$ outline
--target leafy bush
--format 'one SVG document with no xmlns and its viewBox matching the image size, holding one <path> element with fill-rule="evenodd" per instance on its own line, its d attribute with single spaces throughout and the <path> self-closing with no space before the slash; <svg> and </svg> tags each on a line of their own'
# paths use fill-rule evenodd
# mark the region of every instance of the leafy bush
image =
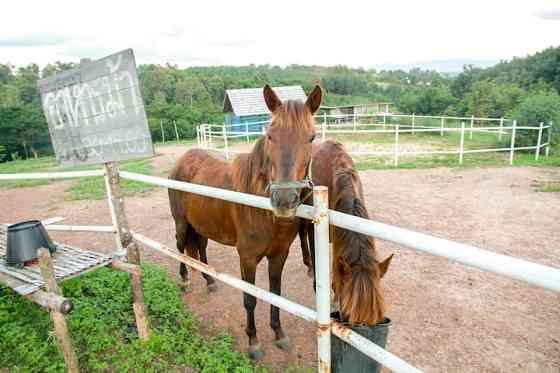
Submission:
<svg viewBox="0 0 560 373">
<path fill-rule="evenodd" d="M 6 148 L 2 145 L 0 145 L 0 163 L 6 161 L 7 153 L 7 152 Z"/>
<path fill-rule="evenodd" d="M 552 146 L 560 144 L 560 95 L 554 91 L 547 92 L 539 92 L 531 94 L 525 98 L 517 108 L 517 109 L 510 113 L 510 117 L 517 120 L 517 124 L 521 126 L 531 126 L 538 127 L 542 121 L 546 125 L 552 122 Z M 518 130 L 516 137 L 516 146 L 533 146 L 537 144 L 538 130 Z M 542 143 L 547 142 L 547 131 L 543 131 Z"/>
<path fill-rule="evenodd" d="M 246 356 L 233 350 L 231 337 L 224 334 L 213 337 L 202 337 L 197 330 L 197 320 L 186 310 L 177 287 L 168 277 L 163 269 L 147 265 L 144 269 L 144 292 L 150 320 L 151 334 L 148 342 L 143 345 L 138 338 L 135 328 L 130 281 L 128 274 L 104 268 L 62 284 L 64 295 L 73 300 L 75 308 L 67 319 L 74 345 L 78 355 L 80 366 L 83 371 L 136 372 L 194 371 L 209 372 L 251 372 L 255 369 Z M 7 371 L 44 372 L 64 372 L 64 360 L 53 339 L 51 322 L 47 312 L 9 289 L 0 286 L 0 366 Z"/>
</svg>

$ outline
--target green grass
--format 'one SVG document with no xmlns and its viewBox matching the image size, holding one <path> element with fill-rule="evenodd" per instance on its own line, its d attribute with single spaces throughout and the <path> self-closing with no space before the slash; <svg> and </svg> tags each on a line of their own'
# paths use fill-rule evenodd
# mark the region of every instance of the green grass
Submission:
<svg viewBox="0 0 560 373">
<path fill-rule="evenodd" d="M 146 301 L 150 320 L 151 335 L 148 343 L 142 344 L 137 336 L 132 308 L 132 300 L 129 276 L 124 273 L 104 268 L 81 277 L 62 283 L 63 294 L 74 302 L 74 310 L 67 318 L 73 342 L 78 355 L 81 370 L 89 372 L 155 372 L 178 371 L 223 372 L 251 372 L 256 369 L 245 355 L 233 350 L 232 337 L 222 332 L 216 336 L 204 336 L 200 331 L 199 323 L 183 304 L 178 287 L 169 278 L 163 269 L 146 264 L 143 280 Z M 52 334 L 52 324 L 48 314 L 45 310 L 7 288 L 0 287 L 0 366 L 0 370 L 15 372 L 64 372 L 64 361 Z M 257 369 L 264 372 L 264 368 Z"/>
<path fill-rule="evenodd" d="M 96 200 L 106 198 L 106 193 L 104 179 L 100 177 L 95 177 L 91 178 L 81 178 L 67 190 L 70 192 L 71 199 L 76 200 Z M 137 161 L 132 161 L 120 162 L 119 167 L 120 170 L 133 172 L 142 174 L 151 175 L 153 171 L 151 158 Z M 129 196 L 146 193 L 157 187 L 150 184 L 121 179 L 121 190 L 125 196 Z"/>
<path fill-rule="evenodd" d="M 408 169 L 423 168 L 446 167 L 454 168 L 485 167 L 509 167 L 509 152 L 502 152 L 500 153 L 465 154 L 462 165 L 459 164 L 457 155 L 439 155 L 400 157 L 398 167 L 393 166 L 393 159 L 389 157 L 374 156 L 356 157 L 355 162 L 357 170 L 382 169 Z M 548 158 L 542 157 L 537 161 L 534 158 L 534 154 L 530 153 L 516 153 L 514 160 L 513 166 L 531 166 L 542 167 L 547 166 L 560 167 L 560 152 L 557 152 Z"/>
</svg>

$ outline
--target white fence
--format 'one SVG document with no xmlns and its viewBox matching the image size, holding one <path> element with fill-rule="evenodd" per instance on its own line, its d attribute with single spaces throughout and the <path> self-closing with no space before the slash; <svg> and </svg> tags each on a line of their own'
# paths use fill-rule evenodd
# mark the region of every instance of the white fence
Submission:
<svg viewBox="0 0 560 373">
<path fill-rule="evenodd" d="M 315 225 L 317 300 L 317 307 L 316 311 L 274 294 L 227 274 L 221 273 L 201 262 L 186 256 L 140 234 L 131 232 L 134 239 L 155 250 L 190 266 L 219 280 L 306 320 L 317 322 L 318 340 L 319 372 L 330 372 L 330 335 L 333 334 L 395 372 L 419 372 L 421 371 L 382 348 L 335 321 L 330 319 L 330 307 L 329 224 L 396 243 L 420 251 L 447 258 L 466 265 L 502 275 L 560 293 L 560 269 L 554 268 L 499 254 L 493 252 L 365 219 L 327 209 L 328 203 L 327 189 L 323 187 L 314 187 L 314 206 L 300 206 L 297 211 L 297 217 L 313 220 Z M 192 193 L 263 209 L 271 210 L 271 206 L 268 198 L 200 185 L 176 181 L 163 178 L 122 171 L 118 173 L 121 178 Z M 21 174 L 0 174 L 0 180 L 88 177 L 106 175 L 104 170 L 73 172 Z M 114 232 L 119 229 L 114 219 L 113 226 L 106 227 L 92 226 L 58 226 L 58 230 L 106 232 Z"/>
<path fill-rule="evenodd" d="M 394 166 L 398 166 L 401 157 L 415 155 L 457 155 L 459 164 L 463 163 L 465 155 L 470 154 L 501 152 L 509 152 L 509 163 L 513 164 L 516 151 L 525 150 L 535 150 L 535 160 L 539 160 L 543 147 L 548 158 L 551 141 L 552 123 L 547 124 L 541 123 L 537 126 L 518 126 L 516 122 L 505 118 L 489 118 L 434 116 L 408 115 L 384 113 L 372 114 L 340 115 L 324 115 L 316 116 L 316 130 L 319 138 L 323 141 L 330 135 L 356 135 L 362 138 L 376 134 L 391 134 L 393 138 L 392 150 L 377 151 L 348 149 L 351 155 L 391 156 Z M 236 125 L 226 125 L 202 124 L 197 127 L 197 139 L 199 147 L 221 151 L 229 160 L 231 154 L 242 152 L 231 148 L 232 142 L 241 139 L 249 142 L 263 133 L 251 131 L 251 127 L 268 125 L 268 122 L 248 122 Z M 399 142 L 399 134 L 414 134 L 431 133 L 440 135 L 456 133 L 459 139 L 456 148 L 441 150 L 404 150 Z M 495 134 L 498 145 L 504 140 L 509 140 L 509 145 L 500 147 L 476 149 L 470 149 L 465 146 L 466 135 L 471 141 L 475 133 Z M 516 140 L 519 131 L 537 131 L 537 140 L 534 145 L 526 146 L 515 146 Z M 373 136 L 370 142 L 375 143 Z"/>
</svg>

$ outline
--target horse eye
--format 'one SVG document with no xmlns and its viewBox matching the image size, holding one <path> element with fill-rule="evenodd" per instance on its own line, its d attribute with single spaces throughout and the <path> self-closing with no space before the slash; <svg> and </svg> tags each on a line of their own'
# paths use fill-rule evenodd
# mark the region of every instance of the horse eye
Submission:
<svg viewBox="0 0 560 373">
<path fill-rule="evenodd" d="M 310 141 L 308 142 L 312 143 L 314 141 L 315 137 L 315 135 L 313 135 L 310 139 Z"/>
<path fill-rule="evenodd" d="M 271 135 L 267 135 L 268 140 L 271 141 L 272 141 L 272 139 Z"/>
</svg>

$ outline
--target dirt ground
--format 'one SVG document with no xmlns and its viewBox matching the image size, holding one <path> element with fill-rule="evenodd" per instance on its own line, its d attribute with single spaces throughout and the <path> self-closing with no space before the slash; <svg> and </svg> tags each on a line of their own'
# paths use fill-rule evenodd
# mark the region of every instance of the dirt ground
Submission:
<svg viewBox="0 0 560 373">
<path fill-rule="evenodd" d="M 396 256 L 384 280 L 389 316 L 393 322 L 387 349 L 421 369 L 439 372 L 560 372 L 560 296 L 554 293 L 418 252 L 382 240 L 379 244 L 382 257 L 394 252 Z M 541 193 L 536 191 L 535 182 L 559 177 L 559 168 L 500 168 L 454 169 L 439 168 L 422 170 L 380 170 L 360 172 L 365 187 L 368 209 L 375 220 L 560 268 L 560 193 Z M 30 189 L 0 190 L 0 222 L 12 222 L 25 219 L 64 216 L 66 224 L 111 224 L 106 201 L 70 201 L 65 190 L 73 181 L 65 181 Z M 207 324 L 217 332 L 226 329 L 234 335 L 237 347 L 242 351 L 246 349 L 245 316 L 240 292 L 221 284 L 218 293 L 208 294 L 202 277 L 197 272 L 193 277 L 193 290 L 184 296 L 185 303 Z M 281 317 L 285 329 L 293 340 L 291 352 L 280 351 L 273 346 L 273 333 L 269 326 L 269 305 L 259 301 L 256 312 L 259 340 L 267 352 L 263 363 L 280 371 L 293 366 L 313 367 L 316 359 L 316 339 L 313 325 L 284 312 Z M 126 206 L 131 228 L 174 248 L 174 230 L 165 189 L 157 189 L 146 196 L 126 199 Z M 283 275 L 283 292 L 286 297 L 314 309 L 312 284 L 302 263 L 298 240 L 293 245 Z M 210 264 L 219 270 L 239 276 L 238 258 L 234 249 L 211 242 L 208 251 Z M 53 233 L 56 239 L 85 247 L 108 251 L 115 241 L 110 235 L 82 233 Z M 153 161 L 157 170 L 167 171 L 184 147 L 177 146 L 157 149 L 161 155 Z M 143 260 L 165 265 L 177 279 L 178 264 L 144 247 Z M 258 270 L 257 285 L 268 289 L 266 265 L 263 261 Z"/>
</svg>

